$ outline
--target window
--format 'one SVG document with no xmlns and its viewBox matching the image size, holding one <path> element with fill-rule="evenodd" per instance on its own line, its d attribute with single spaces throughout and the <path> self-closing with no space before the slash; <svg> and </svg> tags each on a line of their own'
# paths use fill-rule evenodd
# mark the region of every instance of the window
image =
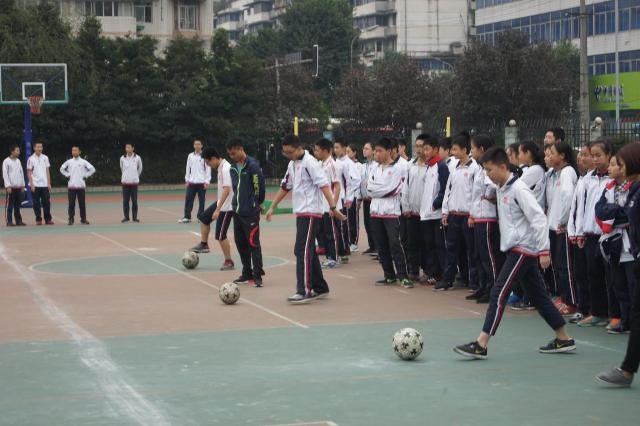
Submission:
<svg viewBox="0 0 640 426">
<path fill-rule="evenodd" d="M 151 1 L 137 1 L 134 6 L 134 12 L 137 22 L 141 22 L 150 23 L 152 22 L 152 6 Z"/>
<path fill-rule="evenodd" d="M 178 6 L 178 30 L 198 30 L 198 5 L 194 3 L 181 2 Z"/>
<path fill-rule="evenodd" d="M 84 6 L 84 11 L 85 15 L 92 15 L 96 16 L 103 17 L 119 16 L 119 6 L 117 1 L 109 0 L 104 1 L 85 1 Z"/>
</svg>

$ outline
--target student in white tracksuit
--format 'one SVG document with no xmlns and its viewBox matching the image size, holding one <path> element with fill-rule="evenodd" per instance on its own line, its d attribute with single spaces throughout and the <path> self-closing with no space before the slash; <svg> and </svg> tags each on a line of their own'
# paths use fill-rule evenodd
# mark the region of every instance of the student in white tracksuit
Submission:
<svg viewBox="0 0 640 426">
<path fill-rule="evenodd" d="M 455 352 L 466 357 L 477 359 L 486 359 L 488 343 L 500 324 L 509 294 L 515 279 L 521 280 L 539 313 L 556 334 L 555 339 L 548 344 L 539 348 L 541 353 L 557 353 L 575 350 L 575 342 L 566 332 L 564 320 L 550 299 L 539 271 L 538 263 L 544 270 L 550 266 L 548 230 L 544 214 L 531 191 L 524 182 L 511 173 L 507 154 L 503 148 L 493 147 L 483 157 L 483 165 L 487 175 L 499 188 L 497 192 L 498 211 L 500 231 L 500 248 L 506 255 L 505 263 L 501 269 L 496 282 L 491 292 L 491 299 L 486 314 L 482 331 L 476 340 L 468 344 L 455 347 Z"/>
<path fill-rule="evenodd" d="M 25 180 L 21 162 L 19 158 L 20 154 L 20 149 L 17 145 L 10 148 L 10 155 L 3 161 L 2 168 L 2 173 L 4 185 L 6 193 L 5 208 L 5 217 L 7 226 L 24 226 L 20 210 L 22 198 L 25 191 Z M 15 224 L 14 224 L 12 216 L 15 216 Z"/>
<path fill-rule="evenodd" d="M 189 223 L 191 220 L 191 216 L 196 195 L 198 196 L 199 205 L 198 206 L 197 216 L 203 213 L 205 206 L 206 191 L 211 180 L 211 169 L 202 157 L 202 150 L 203 146 L 202 141 L 196 139 L 193 144 L 194 151 L 188 155 L 186 167 L 185 178 L 186 193 L 183 218 L 178 221 L 180 223 Z"/>
<path fill-rule="evenodd" d="M 349 211 L 348 222 L 349 220 L 350 242 L 350 247 L 351 251 L 358 251 L 360 221 L 359 220 L 362 199 L 361 188 L 362 170 L 363 164 L 358 161 L 358 149 L 355 144 L 350 144 L 346 150 L 348 158 L 355 164 L 357 173 L 360 180 L 360 184 L 355 192 L 355 201 Z"/>
<path fill-rule="evenodd" d="M 376 285 L 395 285 L 399 279 L 406 289 L 414 286 L 408 278 L 408 273 L 405 253 L 400 238 L 401 195 L 406 169 L 392 159 L 392 141 L 388 138 L 381 138 L 375 145 L 376 158 L 379 164 L 370 176 L 367 187 L 368 195 L 372 198 L 371 207 L 372 228 L 380 261 L 384 274 L 384 278 L 376 282 Z"/>
<path fill-rule="evenodd" d="M 422 193 L 420 209 L 420 227 L 425 243 L 425 257 L 427 261 L 427 283 L 434 284 L 441 278 L 446 266 L 446 256 L 445 233 L 442 223 L 442 205 L 449 175 L 449 168 L 439 154 L 439 146 L 438 139 L 432 135 L 423 136 L 422 156 L 427 168 L 422 185 Z"/>
<path fill-rule="evenodd" d="M 486 175 L 484 168 L 480 165 L 479 169 L 475 176 L 472 189 L 471 200 L 472 204 L 468 223 L 473 229 L 475 240 L 476 259 L 479 278 L 479 284 L 478 289 L 466 297 L 467 300 L 475 300 L 479 303 L 488 303 L 489 295 L 504 261 L 503 253 L 499 249 L 500 238 L 498 225 L 496 193 L 498 188 Z M 496 144 L 489 135 L 480 134 L 474 137 L 471 142 L 472 148 L 471 152 L 474 158 L 481 162 L 485 152 Z"/>
<path fill-rule="evenodd" d="M 558 308 L 562 310 L 563 315 L 574 315 L 577 310 L 578 299 L 572 264 L 572 248 L 567 231 L 572 201 L 577 181 L 576 166 L 572 147 L 564 142 L 560 142 L 551 146 L 548 159 L 551 169 L 547 174 L 546 187 L 546 193 L 547 213 L 551 252 L 554 272 L 560 298 L 558 302 Z"/>
<path fill-rule="evenodd" d="M 135 153 L 135 148 L 132 142 L 125 145 L 125 154 L 120 159 L 121 178 L 123 201 L 123 207 L 124 217 L 122 220 L 123 223 L 129 221 L 130 202 L 131 200 L 131 211 L 133 222 L 139 222 L 138 217 L 138 187 L 143 166 L 141 157 Z"/>
<path fill-rule="evenodd" d="M 356 208 L 357 196 L 360 189 L 360 175 L 357 166 L 347 155 L 347 145 L 345 141 L 341 140 L 337 140 L 334 144 L 334 152 L 336 156 L 336 162 L 340 164 L 342 188 L 341 189 L 343 207 L 342 212 L 346 217 L 355 213 L 349 213 L 352 208 Z M 343 239 L 347 248 L 347 255 L 351 254 L 351 248 L 358 249 L 351 242 L 351 237 L 353 233 L 351 224 L 347 220 L 343 225 L 342 229 Z M 349 260 L 343 257 L 344 262 Z"/>
<path fill-rule="evenodd" d="M 442 207 L 442 224 L 447 227 L 447 262 L 442 281 L 435 286 L 434 290 L 446 290 L 452 287 L 455 276 L 458 269 L 459 259 L 463 252 L 467 261 L 469 286 L 475 290 L 478 286 L 478 277 L 475 259 L 474 236 L 473 230 L 469 226 L 468 219 L 470 215 L 472 186 L 479 167 L 475 160 L 469 157 L 471 145 L 469 134 L 461 133 L 452 140 L 452 153 L 459 161 L 455 170 L 449 177 Z"/>
<path fill-rule="evenodd" d="M 89 225 L 86 215 L 86 205 L 85 201 L 86 195 L 86 179 L 94 174 L 96 170 L 93 165 L 84 159 L 80 158 L 81 151 L 79 147 L 73 145 L 72 150 L 72 158 L 68 160 L 61 166 L 60 171 L 62 175 L 69 179 L 68 184 L 68 225 L 73 225 L 75 218 L 75 203 L 77 198 L 80 212 L 81 223 L 84 225 Z"/>
<path fill-rule="evenodd" d="M 315 235 L 324 210 L 322 201 L 323 197 L 327 202 L 332 215 L 341 220 L 346 218 L 337 209 L 332 194 L 329 181 L 326 177 L 319 162 L 308 152 L 303 149 L 300 141 L 297 136 L 290 135 L 285 137 L 282 144 L 283 153 L 290 160 L 286 174 L 266 216 L 267 221 L 271 221 L 271 216 L 279 203 L 289 192 L 293 192 L 293 210 L 296 217 L 296 240 L 294 250 L 296 258 L 296 270 L 297 284 L 296 293 L 287 299 L 289 303 L 296 304 L 308 303 L 319 297 L 326 297 L 329 292 L 328 284 L 324 278 L 318 256 L 315 250 Z"/>
<path fill-rule="evenodd" d="M 605 326 L 609 318 L 620 318 L 620 310 L 606 272 L 607 268 L 600 249 L 600 241 L 602 230 L 597 222 L 595 214 L 595 207 L 610 180 L 608 173 L 608 165 L 613 152 L 613 145 L 609 140 L 601 138 L 590 143 L 589 149 L 593 162 L 594 170 L 586 174 L 583 181 L 581 208 L 577 212 L 576 223 L 578 242 L 585 250 L 591 307 L 590 316 L 580 321 L 577 325 L 584 326 Z"/>
<path fill-rule="evenodd" d="M 428 167 L 423 158 L 423 148 L 424 140 L 428 135 L 424 134 L 417 137 L 415 143 L 416 157 L 410 160 L 408 168 L 407 177 L 402 193 L 402 213 L 406 220 L 407 232 L 407 261 L 409 273 L 409 279 L 413 281 L 419 281 L 420 268 L 427 274 L 425 246 L 425 240 L 421 231 L 420 210 L 423 193 L 424 183 Z"/>
<path fill-rule="evenodd" d="M 323 199 L 323 215 L 320 226 L 325 246 L 326 261 L 322 263 L 322 268 L 333 268 L 337 266 L 338 256 L 344 254 L 344 250 L 340 233 L 341 226 L 341 222 L 335 219 L 331 213 L 329 202 Z M 330 185 L 330 189 L 333 197 L 334 204 L 339 211 L 342 206 L 340 196 L 340 180 L 338 176 L 338 168 L 332 155 L 333 149 L 333 144 L 329 139 L 322 138 L 315 143 L 314 150 L 314 156 L 318 159 Z"/>
<path fill-rule="evenodd" d="M 376 253 L 375 244 L 371 228 L 371 221 L 370 210 L 371 200 L 368 196 L 367 189 L 368 180 L 374 168 L 377 167 L 377 163 L 373 158 L 373 145 L 370 141 L 364 144 L 362 151 L 366 162 L 362 164 L 361 171 L 361 179 L 360 192 L 362 197 L 363 213 L 363 221 L 367 235 L 368 247 L 362 254 L 371 254 Z"/>
</svg>

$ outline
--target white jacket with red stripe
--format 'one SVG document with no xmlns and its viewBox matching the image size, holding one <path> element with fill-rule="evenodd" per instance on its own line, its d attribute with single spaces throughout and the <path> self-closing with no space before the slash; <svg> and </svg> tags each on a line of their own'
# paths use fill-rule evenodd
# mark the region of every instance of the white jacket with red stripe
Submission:
<svg viewBox="0 0 640 426">
<path fill-rule="evenodd" d="M 449 177 L 442 206 L 442 214 L 445 216 L 450 214 L 468 216 L 470 212 L 472 201 L 471 196 L 473 184 L 475 176 L 479 169 L 478 165 L 474 159 L 469 158 L 465 165 L 458 163 L 454 171 Z"/>
<path fill-rule="evenodd" d="M 529 256 L 549 255 L 549 235 L 546 218 L 533 193 L 525 183 L 512 174 L 507 183 L 498 189 L 497 195 L 500 236 L 500 250 L 504 252 L 511 250 Z"/>
<path fill-rule="evenodd" d="M 397 162 L 387 165 L 379 164 L 371 173 L 367 187 L 368 194 L 371 199 L 370 211 L 371 217 L 384 218 L 398 218 L 401 214 L 401 195 L 404 183 L 406 172 L 406 168 Z"/>
<path fill-rule="evenodd" d="M 486 174 L 483 168 L 479 167 L 474 179 L 471 196 L 472 200 L 470 215 L 474 220 L 476 222 L 497 222 L 497 210 L 496 197 L 497 187 L 489 178 Z"/>
</svg>

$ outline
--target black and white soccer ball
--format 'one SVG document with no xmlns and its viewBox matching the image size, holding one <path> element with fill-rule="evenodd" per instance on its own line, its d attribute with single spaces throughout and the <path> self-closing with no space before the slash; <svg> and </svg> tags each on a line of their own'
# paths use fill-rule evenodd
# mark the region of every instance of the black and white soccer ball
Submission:
<svg viewBox="0 0 640 426">
<path fill-rule="evenodd" d="M 403 328 L 395 333 L 393 337 L 393 350 L 397 356 L 404 360 L 412 360 L 418 357 L 422 352 L 424 345 L 423 338 L 420 332 L 412 328 Z"/>
<path fill-rule="evenodd" d="M 194 269 L 198 266 L 199 262 L 199 259 L 198 254 L 192 251 L 186 251 L 183 256 L 182 259 L 182 265 L 187 269 Z"/>
<path fill-rule="evenodd" d="M 220 288 L 219 292 L 219 296 L 222 302 L 228 305 L 235 304 L 239 300 L 240 296 L 240 290 L 237 284 L 233 283 L 224 283 Z"/>
</svg>

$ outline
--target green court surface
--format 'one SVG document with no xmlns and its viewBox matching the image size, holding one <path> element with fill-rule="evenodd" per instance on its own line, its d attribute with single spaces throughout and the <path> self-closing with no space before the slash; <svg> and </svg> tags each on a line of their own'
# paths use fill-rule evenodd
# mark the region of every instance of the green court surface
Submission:
<svg viewBox="0 0 640 426">
<path fill-rule="evenodd" d="M 176 274 L 175 270 L 169 269 L 158 262 L 179 270 L 185 270 L 182 265 L 180 256 L 173 253 L 169 254 L 155 253 L 154 249 L 141 247 L 137 249 L 145 254 L 150 258 L 144 258 L 129 256 L 90 257 L 71 259 L 56 260 L 33 265 L 32 269 L 41 272 L 76 275 L 94 276 L 113 276 L 124 275 L 128 276 L 143 275 Z M 209 272 L 218 271 L 225 258 L 220 253 L 200 254 L 197 268 L 190 273 Z M 263 256 L 264 268 L 282 265 L 286 263 L 286 259 L 269 256 Z M 241 265 L 239 255 L 232 258 L 236 264 Z"/>
<path fill-rule="evenodd" d="M 450 350 L 453 345 L 474 338 L 480 325 L 480 319 L 330 326 L 205 333 L 109 338 L 101 341 L 119 368 L 109 380 L 122 376 L 147 398 L 153 407 L 134 407 L 143 424 L 274 425 L 328 421 L 341 425 L 636 425 L 640 414 L 638 390 L 607 390 L 594 384 L 594 374 L 622 357 L 626 339 L 588 330 L 573 329 L 578 341 L 578 352 L 568 355 L 541 355 L 535 349 L 549 338 L 549 331 L 538 317 L 507 318 L 493 344 L 487 361 L 462 361 Z M 0 424 L 82 424 L 103 425 L 136 424 L 111 408 L 97 387 L 91 367 L 82 363 L 91 361 L 92 343 L 33 342 L 0 345 L 0 366 L 3 376 L 0 392 Z M 400 361 L 390 348 L 393 331 L 405 326 L 416 327 L 425 335 L 425 352 L 414 362 Z"/>
</svg>

